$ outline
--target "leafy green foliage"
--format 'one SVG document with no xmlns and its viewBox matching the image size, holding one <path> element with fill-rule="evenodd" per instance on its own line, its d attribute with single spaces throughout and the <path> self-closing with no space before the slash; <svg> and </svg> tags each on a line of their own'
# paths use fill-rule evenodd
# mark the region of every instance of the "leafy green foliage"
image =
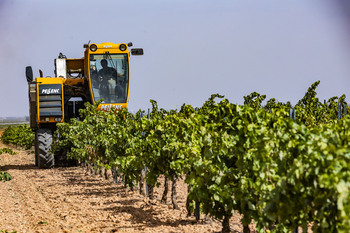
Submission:
<svg viewBox="0 0 350 233">
<path fill-rule="evenodd" d="M 24 149 L 29 149 L 34 145 L 34 141 L 35 135 L 28 125 L 24 124 L 17 126 L 9 126 L 4 132 L 1 137 L 2 142 L 5 144 L 12 144 L 18 146 L 26 148 Z"/>
<path fill-rule="evenodd" d="M 8 181 L 12 179 L 11 175 L 7 172 L 1 172 L 0 170 L 0 181 Z"/>
<path fill-rule="evenodd" d="M 7 154 L 5 153 L 12 155 L 14 155 L 18 153 L 9 148 L 0 148 L 0 155 L 3 154 Z"/>
<path fill-rule="evenodd" d="M 148 167 L 147 182 L 155 186 L 160 175 L 170 178 L 186 175 L 186 183 L 191 187 L 189 196 L 192 200 L 200 202 L 203 212 L 219 219 L 229 219 L 236 210 L 243 215 L 242 225 L 247 226 L 253 218 L 259 232 L 290 232 L 298 226 L 302 226 L 306 230 L 308 224 L 313 223 L 314 232 L 348 232 L 350 227 L 350 201 L 349 197 L 350 183 L 350 119 L 346 118 L 338 120 L 338 102 L 344 107 L 345 96 L 331 98 L 325 103 L 321 103 L 316 96 L 316 89 L 320 82 L 315 82 L 295 107 L 296 113 L 296 121 L 289 118 L 290 103 L 284 104 L 270 98 L 264 107 L 262 102 L 267 97 L 255 92 L 244 98 L 245 102 L 243 106 L 233 104 L 218 94 L 212 95 L 196 112 L 192 106 L 184 104 L 179 112 L 160 109 L 155 101 L 151 100 L 152 110 L 147 118 L 142 110 L 135 114 L 131 114 L 126 110 L 105 112 L 97 111 L 97 105 L 88 105 L 80 112 L 85 118 L 81 121 L 73 120 L 69 123 L 58 124 L 59 139 L 52 150 L 62 147 L 68 149 L 68 156 L 81 161 L 108 167 L 117 167 L 119 172 L 125 174 L 127 184 L 132 186 L 138 183 L 141 168 Z"/>
<path fill-rule="evenodd" d="M 12 179 L 11 175 L 7 172 L 1 172 L 0 170 L 0 181 L 8 181 Z M 12 150 L 13 149 L 5 148 L 0 148 L 0 155 L 4 153 L 11 154 L 9 155 L 14 155 L 18 153 Z"/>
<path fill-rule="evenodd" d="M 338 98 L 337 96 L 330 98 L 326 103 L 321 103 L 316 96 L 317 95 L 316 91 L 318 84 L 319 86 L 320 81 L 316 81 L 318 82 L 313 83 L 306 93 L 304 97 L 297 103 L 295 107 L 296 111 L 296 116 L 297 120 L 309 127 L 315 127 L 321 124 L 331 124 L 338 120 L 338 116 L 339 104 L 341 108 L 341 117 L 344 117 L 345 99 L 345 94 Z M 346 106 L 348 113 L 350 109 Z"/>
</svg>

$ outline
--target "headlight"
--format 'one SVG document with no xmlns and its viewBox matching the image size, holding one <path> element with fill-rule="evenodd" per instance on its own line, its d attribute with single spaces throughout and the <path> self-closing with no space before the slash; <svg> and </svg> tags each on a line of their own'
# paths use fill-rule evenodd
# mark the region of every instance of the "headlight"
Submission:
<svg viewBox="0 0 350 233">
<path fill-rule="evenodd" d="M 119 47 L 119 48 L 121 51 L 125 51 L 127 48 L 126 44 L 121 44 Z"/>
<path fill-rule="evenodd" d="M 93 53 L 94 52 L 98 49 L 97 48 L 96 44 L 92 44 L 90 47 L 90 49 Z"/>
</svg>

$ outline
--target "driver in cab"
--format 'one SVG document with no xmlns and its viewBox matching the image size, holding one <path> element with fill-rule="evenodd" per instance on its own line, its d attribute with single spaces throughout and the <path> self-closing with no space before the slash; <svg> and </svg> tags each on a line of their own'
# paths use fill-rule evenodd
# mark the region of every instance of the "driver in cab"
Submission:
<svg viewBox="0 0 350 233">
<path fill-rule="evenodd" d="M 116 79 L 117 75 L 117 71 L 114 68 L 108 67 L 106 59 L 102 59 L 101 62 L 102 69 L 100 69 L 98 73 L 101 78 L 102 78 L 102 82 L 106 82 L 112 78 Z"/>
<path fill-rule="evenodd" d="M 115 90 L 116 92 L 117 78 L 118 74 L 116 70 L 116 69 L 113 68 L 108 66 L 107 61 L 106 59 L 102 59 L 100 63 L 101 63 L 102 69 L 98 70 L 98 74 L 100 78 L 100 87 L 104 97 L 108 102 L 114 100 L 116 95 Z"/>
</svg>

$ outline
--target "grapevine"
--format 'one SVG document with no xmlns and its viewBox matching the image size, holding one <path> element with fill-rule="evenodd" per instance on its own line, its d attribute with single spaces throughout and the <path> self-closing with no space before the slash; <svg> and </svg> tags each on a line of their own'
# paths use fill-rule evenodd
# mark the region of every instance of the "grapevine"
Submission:
<svg viewBox="0 0 350 233">
<path fill-rule="evenodd" d="M 9 126 L 4 132 L 1 136 L 1 139 L 4 144 L 11 144 L 17 146 L 23 147 L 26 149 L 30 149 L 34 144 L 34 140 L 35 136 L 33 131 L 32 131 L 28 125 L 24 124 L 17 126 Z"/>
<path fill-rule="evenodd" d="M 271 99 L 263 106 L 266 96 L 255 92 L 244 98 L 244 105 L 233 104 L 218 94 L 212 96 L 196 112 L 192 106 L 184 104 L 180 111 L 159 109 L 155 101 L 151 101 L 152 110 L 148 119 L 143 111 L 133 114 L 126 110 L 105 112 L 97 111 L 97 105 L 86 105 L 86 109 L 81 110 L 82 121 L 73 120 L 69 123 L 58 124 L 57 141 L 53 148 L 67 148 L 69 158 L 77 159 L 84 163 L 92 163 L 105 168 L 117 168 L 125 177 L 126 185 L 137 186 L 141 178 L 141 169 L 148 167 L 147 182 L 152 186 L 156 185 L 160 174 L 175 182 L 178 177 L 186 176 L 185 182 L 190 186 L 189 199 L 201 203 L 202 212 L 223 220 L 223 231 L 230 231 L 229 219 L 236 210 L 243 215 L 244 232 L 249 232 L 248 225 L 253 219 L 259 232 L 290 232 L 300 225 L 305 231 L 311 222 L 314 232 L 348 232 L 350 224 L 350 202 L 349 198 L 350 182 L 350 149 L 349 145 L 350 121 L 343 111 L 339 119 L 338 108 L 345 105 L 345 96 L 333 97 L 323 104 L 318 100 L 316 90 L 320 82 L 314 82 L 305 95 L 294 107 L 296 111 L 296 119 L 292 120 L 289 116 L 290 103 L 285 104 Z"/>
</svg>

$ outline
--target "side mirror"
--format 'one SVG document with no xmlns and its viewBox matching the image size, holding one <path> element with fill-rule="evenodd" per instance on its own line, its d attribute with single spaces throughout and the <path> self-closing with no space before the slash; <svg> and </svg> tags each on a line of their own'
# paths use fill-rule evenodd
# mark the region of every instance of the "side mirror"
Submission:
<svg viewBox="0 0 350 233">
<path fill-rule="evenodd" d="M 26 76 L 27 82 L 32 82 L 33 80 L 33 74 L 32 67 L 31 66 L 27 66 L 26 69 Z"/>
<path fill-rule="evenodd" d="M 143 55 L 144 53 L 142 48 L 134 48 L 136 49 L 131 49 L 131 54 L 134 55 Z"/>
</svg>

